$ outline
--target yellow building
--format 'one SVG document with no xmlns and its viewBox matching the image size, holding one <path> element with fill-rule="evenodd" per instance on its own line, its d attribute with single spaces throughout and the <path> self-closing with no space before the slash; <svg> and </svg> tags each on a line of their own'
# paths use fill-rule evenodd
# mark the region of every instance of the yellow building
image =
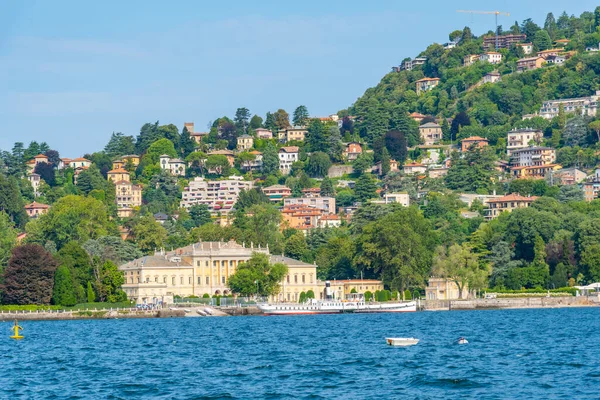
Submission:
<svg viewBox="0 0 600 400">
<path fill-rule="evenodd" d="M 253 137 L 249 135 L 245 134 L 240 136 L 237 139 L 237 149 L 240 151 L 248 150 L 252 148 L 253 146 Z"/>
<path fill-rule="evenodd" d="M 502 212 L 506 211 L 510 212 L 517 208 L 526 208 L 530 206 L 538 197 L 534 196 L 528 197 L 522 196 L 518 194 L 513 193 L 502 197 L 488 200 L 488 207 L 485 211 L 485 219 L 489 220 L 497 218 Z"/>
<path fill-rule="evenodd" d="M 124 273 L 125 283 L 121 286 L 130 299 L 140 303 L 171 303 L 175 295 L 181 296 L 226 295 L 231 292 L 227 284 L 228 278 L 235 272 L 238 265 L 248 260 L 256 252 L 268 254 L 268 248 L 241 245 L 231 241 L 229 242 L 201 242 L 168 252 L 161 251 L 152 256 L 147 256 L 127 263 L 118 267 Z M 288 274 L 281 283 L 281 293 L 271 300 L 288 301 L 297 301 L 301 292 L 311 290 L 317 294 L 316 265 L 308 264 L 287 257 L 271 255 L 271 263 L 285 263 L 289 269 Z"/>
<path fill-rule="evenodd" d="M 428 281 L 428 285 L 425 290 L 427 300 L 446 300 L 467 299 L 470 295 L 467 282 L 462 291 L 462 296 L 459 296 L 460 292 L 456 283 L 452 280 L 445 278 L 430 277 Z"/>
<path fill-rule="evenodd" d="M 416 82 L 416 91 L 417 95 L 418 95 L 433 88 L 439 84 L 440 80 L 439 78 L 423 78 L 417 81 Z"/>
<path fill-rule="evenodd" d="M 310 289 L 315 295 L 315 298 L 319 298 L 316 273 L 316 265 L 307 263 L 287 257 L 271 255 L 271 263 L 284 263 L 288 268 L 288 274 L 283 280 L 281 284 L 280 292 L 277 296 L 273 296 L 272 301 L 287 302 L 298 302 L 301 292 L 307 293 Z"/>
<path fill-rule="evenodd" d="M 130 180 L 130 176 L 129 172 L 122 168 L 118 168 L 107 172 L 107 177 L 109 181 L 118 182 L 122 181 L 126 181 L 129 182 Z M 113 165 L 114 167 L 114 162 Z"/>
<path fill-rule="evenodd" d="M 128 180 L 122 180 L 115 182 L 115 200 L 118 208 L 117 211 L 119 217 L 123 218 L 133 216 L 133 207 L 138 207 L 142 205 L 142 186 L 133 184 Z"/>
</svg>

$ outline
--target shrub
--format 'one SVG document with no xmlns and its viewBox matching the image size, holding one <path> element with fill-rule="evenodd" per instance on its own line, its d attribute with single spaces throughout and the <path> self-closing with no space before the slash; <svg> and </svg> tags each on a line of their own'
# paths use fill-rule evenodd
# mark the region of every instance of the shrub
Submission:
<svg viewBox="0 0 600 400">
<path fill-rule="evenodd" d="M 350 292 L 351 293 L 357 293 L 357 290 L 354 288 L 352 288 Z"/>
<path fill-rule="evenodd" d="M 404 299 L 407 300 L 412 300 L 412 295 L 411 293 L 408 289 L 404 291 Z"/>
<path fill-rule="evenodd" d="M 204 298 L 210 298 L 211 296 L 207 293 L 206 293 L 201 297 Z"/>
<path fill-rule="evenodd" d="M 306 299 L 314 299 L 315 297 L 315 292 L 314 294 L 313 290 L 308 290 L 306 293 Z"/>
<path fill-rule="evenodd" d="M 306 294 L 304 291 L 300 293 L 298 302 L 300 303 L 304 303 L 306 300 Z"/>
<path fill-rule="evenodd" d="M 365 301 L 370 301 L 373 297 L 373 293 L 369 291 L 366 291 L 364 294 Z"/>
</svg>

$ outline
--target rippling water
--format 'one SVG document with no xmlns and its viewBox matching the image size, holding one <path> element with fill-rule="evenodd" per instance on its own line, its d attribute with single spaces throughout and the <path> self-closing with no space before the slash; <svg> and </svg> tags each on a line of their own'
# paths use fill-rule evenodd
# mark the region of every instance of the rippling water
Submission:
<svg viewBox="0 0 600 400">
<path fill-rule="evenodd" d="M 496 399 L 519 398 L 600 398 L 600 367 L 597 362 L 600 345 L 600 309 L 543 309 L 533 310 L 426 312 L 405 314 L 206 318 L 23 322 L 25 339 L 18 342 L 9 339 L 11 322 L 0 323 L 0 392 L 3 398 L 135 399 L 140 398 L 183 399 L 256 398 L 280 399 L 295 398 L 401 398 L 422 399 L 475 398 Z M 417 346 L 406 348 L 388 347 L 383 339 L 387 336 L 412 336 L 422 339 Z M 453 343 L 463 335 L 471 342 L 463 347 Z"/>
</svg>

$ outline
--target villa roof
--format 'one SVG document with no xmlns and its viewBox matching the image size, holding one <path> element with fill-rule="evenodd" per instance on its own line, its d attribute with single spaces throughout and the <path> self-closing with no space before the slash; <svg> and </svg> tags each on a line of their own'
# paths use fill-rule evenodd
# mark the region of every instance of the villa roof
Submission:
<svg viewBox="0 0 600 400">
<path fill-rule="evenodd" d="M 296 153 L 299 151 L 299 147 L 295 146 L 284 146 L 279 149 L 279 152 L 284 151 L 282 152 L 291 153 Z"/>
<path fill-rule="evenodd" d="M 419 128 L 437 128 L 442 127 L 438 124 L 433 122 L 428 122 L 424 124 L 419 126 Z"/>
<path fill-rule="evenodd" d="M 462 141 L 488 141 L 488 139 L 481 137 L 477 136 L 473 136 L 471 137 L 467 137 L 469 138 L 462 139 Z"/>
<path fill-rule="evenodd" d="M 27 209 L 48 209 L 49 207 L 50 206 L 42 203 L 38 203 L 34 201 L 34 202 L 31 203 L 26 205 L 24 208 Z"/>
<path fill-rule="evenodd" d="M 315 266 L 312 264 L 306 263 L 302 261 L 281 255 L 271 255 L 270 258 L 270 262 L 274 264 L 275 263 L 282 263 L 290 267 L 292 267 Z"/>
<path fill-rule="evenodd" d="M 121 174 L 125 173 L 129 174 L 130 173 L 126 170 L 122 168 L 118 168 L 111 170 L 106 173 L 109 174 Z"/>
<path fill-rule="evenodd" d="M 70 161 L 80 161 L 91 162 L 90 160 L 80 157 L 78 158 L 73 159 Z"/>
<path fill-rule="evenodd" d="M 438 81 L 441 79 L 439 78 L 429 78 L 425 77 L 427 78 L 423 78 L 416 81 L 417 82 L 421 82 L 434 81 Z"/>
<path fill-rule="evenodd" d="M 531 196 L 527 197 L 514 193 L 498 198 L 494 199 L 489 199 L 488 202 L 489 203 L 514 202 L 521 201 L 528 202 L 532 202 L 538 199 L 538 197 L 536 196 Z"/>
</svg>

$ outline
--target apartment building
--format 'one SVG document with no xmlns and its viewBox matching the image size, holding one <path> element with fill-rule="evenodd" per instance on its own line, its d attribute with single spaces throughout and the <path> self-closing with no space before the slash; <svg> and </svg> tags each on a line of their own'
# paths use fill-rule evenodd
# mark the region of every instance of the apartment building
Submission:
<svg viewBox="0 0 600 400">
<path fill-rule="evenodd" d="M 541 130 L 526 128 L 524 129 L 515 129 L 508 132 L 507 139 L 507 155 L 510 157 L 513 151 L 529 147 L 533 144 L 537 144 L 541 143 L 543 137 L 543 133 Z"/>
<path fill-rule="evenodd" d="M 545 59 L 541 57 L 537 56 L 535 57 L 531 57 L 520 59 L 517 62 L 517 71 L 520 72 L 537 69 L 538 68 L 542 67 L 545 61 Z"/>
<path fill-rule="evenodd" d="M 498 43 L 497 49 L 509 49 L 513 44 L 517 44 L 524 41 L 526 38 L 526 34 L 510 34 L 506 35 L 498 35 L 497 40 L 495 35 L 489 36 L 484 36 L 483 41 L 483 47 L 486 49 L 492 49 L 496 48 L 496 39 Z"/>
<path fill-rule="evenodd" d="M 249 181 L 244 181 L 242 176 L 231 176 L 227 179 L 223 180 L 207 180 L 202 177 L 196 177 L 183 189 L 180 206 L 187 209 L 196 204 L 206 204 L 213 215 L 219 213 L 225 214 L 230 212 L 233 208 L 238 198 L 239 194 L 242 190 L 249 190 L 253 188 L 253 182 Z"/>
<path fill-rule="evenodd" d="M 287 143 L 293 141 L 304 141 L 306 133 L 308 132 L 305 126 L 297 126 L 291 127 L 291 126 L 278 132 L 278 139 L 280 142 Z"/>
<path fill-rule="evenodd" d="M 551 119 L 558 115 L 560 108 L 563 107 L 565 113 L 577 113 L 586 116 L 596 116 L 598 108 L 598 101 L 600 97 L 600 91 L 596 91 L 594 95 L 586 97 L 565 99 L 549 100 L 545 101 L 541 107 L 539 115 L 546 119 Z"/>
<path fill-rule="evenodd" d="M 284 207 L 288 206 L 297 205 L 302 205 L 318 209 L 330 214 L 336 214 L 336 201 L 334 197 L 326 197 L 314 196 L 312 197 L 305 197 L 295 198 L 289 197 L 284 199 Z"/>
<path fill-rule="evenodd" d="M 239 151 L 243 151 L 248 150 L 252 148 L 254 143 L 254 138 L 249 135 L 245 134 L 240 136 L 237 139 L 237 148 Z"/>
<path fill-rule="evenodd" d="M 512 150 L 510 164 L 515 167 L 534 166 L 538 166 L 555 163 L 556 159 L 556 149 L 549 147 L 532 146 L 527 148 Z"/>
<path fill-rule="evenodd" d="M 274 202 L 278 202 L 287 197 L 289 197 L 293 194 L 290 188 L 284 185 L 275 184 L 277 185 L 274 185 L 262 188 L 263 193 L 268 197 L 270 201 Z"/>
<path fill-rule="evenodd" d="M 419 95 L 424 92 L 430 90 L 435 87 L 439 84 L 440 80 L 439 78 L 423 78 L 421 79 L 416 81 L 416 91 L 417 95 Z"/>
</svg>

